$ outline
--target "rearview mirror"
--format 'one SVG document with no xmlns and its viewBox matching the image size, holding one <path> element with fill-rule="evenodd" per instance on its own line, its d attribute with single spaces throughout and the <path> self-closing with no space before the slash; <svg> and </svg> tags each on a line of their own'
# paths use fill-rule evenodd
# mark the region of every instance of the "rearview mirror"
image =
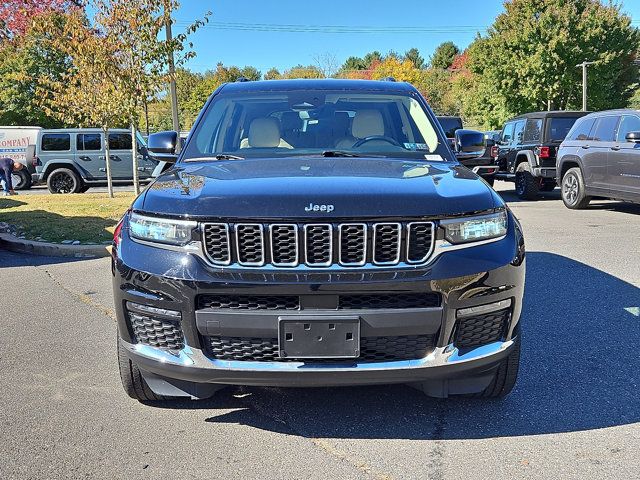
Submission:
<svg viewBox="0 0 640 480">
<path fill-rule="evenodd" d="M 174 163 L 177 159 L 177 155 L 176 151 L 178 139 L 178 133 L 174 131 L 165 131 L 157 133 L 149 135 L 147 143 L 147 150 L 157 159 L 167 162 Z"/>
<path fill-rule="evenodd" d="M 455 132 L 455 153 L 458 160 L 465 160 L 479 157 L 483 155 L 485 150 L 485 143 L 484 134 L 478 131 L 461 129 Z"/>
<path fill-rule="evenodd" d="M 627 133 L 625 138 L 627 142 L 636 143 L 640 143 L 640 131 L 633 131 Z"/>
</svg>

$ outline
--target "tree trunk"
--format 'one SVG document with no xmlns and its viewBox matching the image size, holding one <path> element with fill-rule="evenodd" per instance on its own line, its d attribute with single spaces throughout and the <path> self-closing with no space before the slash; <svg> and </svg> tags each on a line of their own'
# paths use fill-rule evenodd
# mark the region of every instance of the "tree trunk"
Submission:
<svg viewBox="0 0 640 480">
<path fill-rule="evenodd" d="M 108 193 L 110 198 L 114 197 L 112 178 L 111 174 L 110 161 L 109 136 L 109 127 L 103 127 L 104 138 L 105 146 L 105 160 L 107 181 Z"/>
<path fill-rule="evenodd" d="M 134 192 L 136 196 L 139 195 L 140 191 L 139 181 L 138 174 L 138 155 L 137 148 L 136 129 L 135 124 L 132 119 L 131 124 L 132 146 L 132 156 L 133 178 Z"/>
</svg>

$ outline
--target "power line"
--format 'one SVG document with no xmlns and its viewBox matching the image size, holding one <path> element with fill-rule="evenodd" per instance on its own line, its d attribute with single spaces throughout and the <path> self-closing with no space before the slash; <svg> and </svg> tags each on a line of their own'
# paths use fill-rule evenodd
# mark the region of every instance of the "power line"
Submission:
<svg viewBox="0 0 640 480">
<path fill-rule="evenodd" d="M 363 26 L 341 25 L 319 25 L 285 24 L 249 23 L 233 22 L 210 22 L 200 28 L 224 30 L 270 32 L 309 33 L 351 34 L 404 33 L 469 33 L 474 34 L 480 30 L 484 31 L 488 27 L 482 26 L 458 25 L 441 25 L 436 27 L 420 26 Z M 186 27 L 191 24 L 189 21 L 179 20 L 175 22 L 177 26 Z"/>
</svg>

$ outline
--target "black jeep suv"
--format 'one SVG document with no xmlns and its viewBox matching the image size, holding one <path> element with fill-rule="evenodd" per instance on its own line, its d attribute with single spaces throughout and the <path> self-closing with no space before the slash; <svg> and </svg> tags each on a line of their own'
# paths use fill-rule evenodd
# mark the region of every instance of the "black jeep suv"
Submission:
<svg viewBox="0 0 640 480">
<path fill-rule="evenodd" d="M 524 243 L 519 223 L 496 193 L 476 175 L 459 164 L 422 96 L 410 84 L 392 82 L 327 80 L 238 82 L 221 86 L 208 100 L 177 159 L 174 154 L 178 134 L 166 131 L 149 137 L 149 147 L 155 154 L 176 162 L 140 195 L 118 225 L 114 237 L 112 272 L 118 324 L 118 353 L 122 382 L 129 396 L 144 401 L 180 397 L 206 398 L 225 385 L 312 386 L 409 383 L 436 397 L 467 393 L 487 397 L 507 395 L 516 381 L 520 351 L 519 323 L 524 285 Z M 458 143 L 465 149 L 466 136 L 460 136 Z"/>
<path fill-rule="evenodd" d="M 545 111 L 525 114 L 508 121 L 504 126 L 498 143 L 494 150 L 495 161 L 498 167 L 498 172 L 494 177 L 499 180 L 514 181 L 516 194 L 522 199 L 535 200 L 540 191 L 548 192 L 553 190 L 556 185 L 556 154 L 559 146 L 577 119 L 587 114 L 587 112 L 563 111 Z"/>
</svg>

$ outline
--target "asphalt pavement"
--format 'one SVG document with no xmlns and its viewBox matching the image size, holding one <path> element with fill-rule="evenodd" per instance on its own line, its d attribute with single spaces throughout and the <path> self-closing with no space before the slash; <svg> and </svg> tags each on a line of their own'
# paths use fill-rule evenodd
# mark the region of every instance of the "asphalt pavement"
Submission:
<svg viewBox="0 0 640 480">
<path fill-rule="evenodd" d="M 536 202 L 516 202 L 510 184 L 496 184 L 524 225 L 527 245 L 527 280 L 523 325 L 523 354 L 519 382 L 506 400 L 431 399 L 406 386 L 307 389 L 227 388 L 208 401 L 172 403 L 164 408 L 142 405 L 124 395 L 117 370 L 109 259 L 78 260 L 32 257 L 0 251 L 0 320 L 0 479 L 51 478 L 398 479 L 608 479 L 640 479 L 640 358 L 637 351 L 640 344 L 640 206 L 602 201 L 583 211 L 566 210 L 555 191 Z"/>
</svg>

